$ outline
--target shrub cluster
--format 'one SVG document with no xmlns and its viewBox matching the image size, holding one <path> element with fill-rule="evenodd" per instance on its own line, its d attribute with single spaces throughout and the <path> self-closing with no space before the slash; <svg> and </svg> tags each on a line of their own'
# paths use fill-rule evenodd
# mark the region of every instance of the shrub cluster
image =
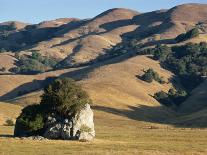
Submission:
<svg viewBox="0 0 207 155">
<path fill-rule="evenodd" d="M 14 126 L 14 123 L 12 119 L 7 119 L 5 123 L 6 126 Z"/>
<path fill-rule="evenodd" d="M 14 22 L 12 22 L 8 25 L 1 25 L 0 28 L 0 32 L 11 31 L 18 29 L 17 28 Z"/>
<path fill-rule="evenodd" d="M 57 60 L 55 59 L 50 58 L 43 56 L 40 54 L 36 52 L 32 52 L 32 55 L 30 56 L 18 56 L 18 54 L 15 54 L 16 57 L 19 61 L 16 63 L 17 67 L 11 68 L 9 71 L 11 72 L 23 74 L 34 74 L 44 72 L 54 68 L 54 67 L 57 63 Z"/>
<path fill-rule="evenodd" d="M 178 90 L 177 92 L 174 88 L 172 88 L 167 92 L 169 93 L 166 93 L 163 91 L 158 92 L 154 94 L 154 98 L 162 104 L 167 106 L 171 106 L 175 105 L 178 106 L 186 99 L 188 95 L 186 91 L 182 90 Z"/>
<path fill-rule="evenodd" d="M 199 36 L 199 32 L 198 28 L 193 28 L 193 29 L 185 33 L 179 35 L 174 39 L 178 42 L 180 42 L 185 41 L 192 38 L 197 37 Z"/>
<path fill-rule="evenodd" d="M 50 116 L 60 116 L 64 118 L 70 119 L 71 118 L 83 108 L 86 104 L 90 104 L 92 103 L 87 93 L 83 90 L 81 88 L 78 84 L 76 84 L 74 80 L 68 78 L 64 78 L 62 79 L 58 79 L 56 80 L 51 84 L 46 87 L 45 86 L 44 92 L 42 96 L 41 103 L 38 105 L 32 105 L 25 107 L 20 115 L 17 119 L 16 128 L 18 132 L 22 129 L 24 130 L 22 131 L 27 131 L 27 135 L 41 134 L 41 133 L 44 128 L 46 119 Z"/>
<path fill-rule="evenodd" d="M 172 49 L 166 52 L 165 48 L 159 48 L 155 49 L 155 53 L 159 53 L 161 54 L 156 54 L 155 58 L 159 60 L 162 60 L 161 63 L 162 66 L 172 71 L 179 79 L 182 85 L 187 91 L 191 91 L 193 89 L 199 84 L 202 82 L 202 77 L 207 75 L 207 44 L 205 43 L 196 44 L 188 43 L 188 44 L 180 46 L 175 46 L 171 48 Z M 162 50 L 159 49 L 164 49 Z M 156 51 L 158 50 L 159 52 Z"/>
<path fill-rule="evenodd" d="M 150 83 L 154 80 L 162 84 L 165 83 L 162 77 L 160 77 L 158 73 L 152 69 L 151 68 L 146 71 L 144 71 L 144 73 L 141 77 L 141 79 L 145 81 Z"/>
</svg>

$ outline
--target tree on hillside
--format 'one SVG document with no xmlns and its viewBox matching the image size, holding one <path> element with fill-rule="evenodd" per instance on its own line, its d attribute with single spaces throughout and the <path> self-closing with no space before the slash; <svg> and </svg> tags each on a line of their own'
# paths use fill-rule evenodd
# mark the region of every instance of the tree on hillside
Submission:
<svg viewBox="0 0 207 155">
<path fill-rule="evenodd" d="M 151 68 L 146 71 L 143 72 L 145 72 L 141 77 L 141 79 L 149 83 L 150 83 L 154 80 L 162 84 L 164 83 L 163 79 L 160 77 L 158 73 Z"/>
<path fill-rule="evenodd" d="M 199 36 L 199 32 L 198 28 L 194 28 L 189 31 L 185 33 L 183 33 L 179 35 L 174 39 L 178 42 L 180 42 L 185 41 L 192 38 L 197 37 Z"/>
<path fill-rule="evenodd" d="M 154 57 L 156 60 L 165 61 L 169 54 L 172 52 L 170 47 L 169 47 L 165 45 L 157 45 L 154 50 Z"/>
</svg>

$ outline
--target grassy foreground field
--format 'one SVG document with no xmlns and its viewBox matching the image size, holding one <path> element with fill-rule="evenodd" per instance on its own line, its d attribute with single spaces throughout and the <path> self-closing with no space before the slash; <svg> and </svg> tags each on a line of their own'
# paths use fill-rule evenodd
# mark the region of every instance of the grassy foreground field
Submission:
<svg viewBox="0 0 207 155">
<path fill-rule="evenodd" d="M 86 142 L 86 143 L 74 141 L 51 141 L 49 140 L 41 141 L 23 140 L 6 137 L 5 135 L 13 135 L 13 127 L 0 126 L 0 155 L 46 155 L 48 154 L 53 155 L 74 154 L 76 155 L 80 154 L 109 155 L 113 154 L 117 155 L 122 154 L 155 155 L 207 155 L 207 130 L 193 129 L 186 129 L 176 128 L 169 126 L 149 123 L 132 120 L 128 119 L 128 118 L 104 112 L 95 112 L 96 138 L 93 142 Z"/>
</svg>

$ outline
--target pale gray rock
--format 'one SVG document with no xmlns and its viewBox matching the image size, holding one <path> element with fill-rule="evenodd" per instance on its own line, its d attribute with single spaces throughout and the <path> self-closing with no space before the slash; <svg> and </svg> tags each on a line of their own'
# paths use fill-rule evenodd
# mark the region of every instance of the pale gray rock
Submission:
<svg viewBox="0 0 207 155">
<path fill-rule="evenodd" d="M 75 137 L 79 140 L 86 141 L 91 141 L 95 136 L 95 132 L 93 118 L 93 111 L 91 109 L 89 104 L 87 104 L 80 112 L 76 114 L 74 119 L 73 120 L 73 137 Z"/>
</svg>

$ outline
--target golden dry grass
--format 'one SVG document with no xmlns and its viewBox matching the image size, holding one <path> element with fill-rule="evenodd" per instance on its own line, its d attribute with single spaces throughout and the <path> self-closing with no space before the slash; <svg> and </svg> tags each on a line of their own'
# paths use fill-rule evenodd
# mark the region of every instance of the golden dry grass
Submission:
<svg viewBox="0 0 207 155">
<path fill-rule="evenodd" d="M 2 125 L 6 123 L 4 122 L 8 119 L 12 119 L 15 123 L 15 121 L 17 117 L 20 113 L 22 108 L 20 106 L 7 103 L 4 103 L 0 102 L 0 125 Z"/>
<path fill-rule="evenodd" d="M 166 84 L 162 85 L 156 82 L 150 83 L 150 84 L 139 79 L 137 76 L 141 76 L 143 74 L 143 70 L 148 70 L 146 69 L 152 68 L 159 73 L 160 76 L 163 76 L 166 81 L 173 75 L 170 72 L 161 68 L 158 62 L 151 59 L 146 56 L 137 56 L 132 58 L 131 58 L 118 63 L 115 63 L 96 68 L 94 71 L 88 74 L 88 78 L 84 79 L 81 83 L 85 89 L 88 92 L 95 103 L 101 105 L 107 105 L 119 107 L 132 105 L 131 106 L 140 104 L 141 105 L 155 106 L 159 105 L 157 101 L 153 99 L 154 98 L 149 95 L 153 95 L 157 92 L 161 90 L 167 91 L 171 86 L 170 84 Z"/>
<path fill-rule="evenodd" d="M 80 155 L 78 154 L 110 155 L 126 155 L 130 154 L 151 155 L 190 155 L 188 154 L 197 155 L 205 155 L 207 152 L 206 146 L 207 146 L 207 130 L 191 129 L 180 129 L 162 125 L 143 122 L 132 120 L 125 117 L 111 114 L 105 112 L 95 111 L 95 118 L 96 138 L 93 142 L 89 142 L 85 143 L 74 141 L 40 141 L 22 140 L 11 138 L 6 138 L 2 135 L 13 135 L 13 127 L 0 127 L 0 134 L 2 138 L 0 138 L 0 154 L 7 155 L 45 155 L 52 154 L 50 155 L 75 154 Z M 156 129 L 150 129 L 150 127 L 154 127 Z"/>
<path fill-rule="evenodd" d="M 168 91 L 172 84 L 160 84 L 157 82 L 150 83 L 150 84 L 139 79 L 137 76 L 143 74 L 143 70 L 148 70 L 146 69 L 152 68 L 160 74 L 161 77 L 162 75 L 167 82 L 172 75 L 172 73 L 166 70 L 161 68 L 159 63 L 151 59 L 146 56 L 137 56 L 116 63 L 112 63 L 117 60 L 110 60 L 107 64 L 103 64 L 100 66 L 95 67 L 95 68 L 88 72 L 87 69 L 80 68 L 57 71 L 45 73 L 33 76 L 29 75 L 8 75 L 0 76 L 0 86 L 4 89 L 0 90 L 0 94 L 4 95 L 8 93 L 16 88 L 21 87 L 18 89 L 33 90 L 36 88 L 40 87 L 38 83 L 31 83 L 30 85 L 22 87 L 23 84 L 32 82 L 34 79 L 38 80 L 42 80 L 50 76 L 68 76 L 72 71 L 76 70 L 75 76 L 79 76 L 86 75 L 80 82 L 83 87 L 89 94 L 93 101 L 96 105 L 107 106 L 119 108 L 127 108 L 129 106 L 145 105 L 150 106 L 159 106 L 159 104 L 151 95 L 161 90 Z M 13 99 L 16 92 L 10 95 L 14 96 L 7 96 L 10 102 L 18 103 L 22 105 L 26 103 L 33 103 L 39 101 L 38 97 L 42 92 L 36 92 Z"/>
<path fill-rule="evenodd" d="M 0 53 L 0 65 L 1 67 L 5 67 L 6 71 L 8 72 L 9 69 L 13 67 L 15 67 L 15 62 L 16 58 L 14 58 L 14 53 L 8 52 L 3 52 L 5 53 Z"/>
</svg>

